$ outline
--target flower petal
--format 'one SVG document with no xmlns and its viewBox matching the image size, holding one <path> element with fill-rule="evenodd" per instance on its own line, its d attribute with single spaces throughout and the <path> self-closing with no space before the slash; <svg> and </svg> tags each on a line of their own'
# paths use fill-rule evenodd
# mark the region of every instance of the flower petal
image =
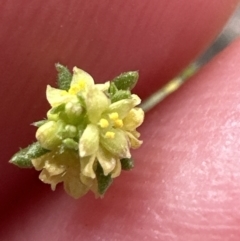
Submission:
<svg viewBox="0 0 240 241">
<path fill-rule="evenodd" d="M 134 103 L 134 106 L 136 106 L 140 104 L 141 102 L 141 100 L 138 95 L 134 94 L 132 94 L 131 97 Z"/>
<path fill-rule="evenodd" d="M 46 158 L 48 157 L 48 154 L 46 154 L 38 158 L 32 159 L 31 161 L 35 169 L 38 171 L 42 170 L 44 166 Z"/>
<path fill-rule="evenodd" d="M 99 198 L 100 196 L 100 194 L 98 192 L 98 183 L 96 178 L 94 179 L 87 177 L 82 174 L 80 174 L 80 178 L 83 184 L 84 184 L 89 187 L 91 191 L 95 194 L 95 198 Z"/>
<path fill-rule="evenodd" d="M 135 130 L 130 132 L 132 133 L 131 134 L 135 136 L 133 137 L 139 138 L 141 136 L 139 132 Z"/>
<path fill-rule="evenodd" d="M 69 91 L 70 94 L 75 94 L 75 95 L 80 91 L 84 91 L 90 87 L 94 85 L 94 81 L 91 75 L 90 75 L 86 72 L 76 67 L 74 67 L 73 70 L 73 76 L 71 84 Z"/>
<path fill-rule="evenodd" d="M 87 111 L 88 117 L 91 122 L 96 124 L 99 120 L 103 112 L 107 109 L 110 104 L 110 101 L 104 93 L 97 88 L 93 88 L 89 90 L 86 96 L 85 102 L 86 104 Z"/>
<path fill-rule="evenodd" d="M 108 90 L 110 86 L 110 81 L 108 81 L 106 82 L 101 84 L 97 84 L 95 85 L 99 90 L 104 91 Z"/>
<path fill-rule="evenodd" d="M 135 137 L 131 132 L 127 132 L 127 134 L 129 138 L 131 146 L 131 148 L 136 149 L 140 147 L 143 142 L 143 141 L 140 140 Z"/>
<path fill-rule="evenodd" d="M 101 143 L 103 147 L 111 153 L 111 154 L 116 156 L 120 158 L 126 158 L 124 157 L 130 158 L 131 156 L 130 152 L 129 151 L 129 146 L 128 139 L 124 131 L 123 131 L 119 129 L 113 129 L 113 128 L 108 131 L 114 135 L 110 138 L 106 137 L 104 133 L 101 133 L 100 143 Z"/>
<path fill-rule="evenodd" d="M 61 182 L 62 182 L 64 178 L 63 175 L 51 176 L 47 170 L 43 169 L 39 176 L 39 179 L 44 183 L 49 184 L 51 185 L 51 189 L 54 191 L 56 189 L 56 185 Z"/>
<path fill-rule="evenodd" d="M 104 175 L 106 176 L 115 168 L 116 164 L 116 158 L 110 153 L 106 150 L 104 148 L 100 147 L 97 153 L 97 158 L 103 170 Z"/>
<path fill-rule="evenodd" d="M 140 98 L 136 95 L 132 94 L 134 95 L 131 95 L 131 99 L 123 99 L 113 103 L 110 105 L 107 111 L 107 113 L 112 113 L 117 112 L 119 116 L 120 119 L 122 119 L 126 117 L 130 110 L 141 102 Z"/>
<path fill-rule="evenodd" d="M 55 176 L 61 174 L 66 171 L 66 166 L 57 164 L 58 163 L 51 163 L 51 162 L 47 160 L 45 163 L 44 168 L 47 172 L 48 170 L 49 175 L 51 176 Z"/>
<path fill-rule="evenodd" d="M 144 113 L 142 109 L 137 107 L 132 109 L 131 109 L 127 116 L 123 119 L 124 129 L 131 131 L 135 130 L 137 127 L 141 125 L 144 119 Z"/>
<path fill-rule="evenodd" d="M 81 169 L 81 173 L 87 177 L 89 177 L 93 179 L 97 176 L 96 175 L 93 168 L 94 163 L 95 159 L 95 156 L 91 156 L 87 157 L 84 157 L 80 159 Z"/>
<path fill-rule="evenodd" d="M 97 152 L 97 151 L 99 147 L 99 131 L 97 126 L 93 124 L 88 124 L 81 137 L 79 143 L 79 151 L 80 157 L 82 157 L 89 156 Z"/>
<path fill-rule="evenodd" d="M 116 163 L 116 165 L 113 171 L 112 172 L 111 177 L 114 178 L 118 177 L 120 175 L 121 171 L 121 163 L 119 159 L 118 159 Z"/>
<path fill-rule="evenodd" d="M 47 88 L 46 93 L 46 97 L 49 103 L 52 107 L 55 107 L 61 104 L 66 103 L 70 101 L 76 102 L 77 101 L 77 97 L 73 95 L 70 95 L 67 91 L 54 88 L 48 85 Z"/>
<path fill-rule="evenodd" d="M 71 196 L 76 199 L 79 198 L 84 195 L 89 191 L 89 187 L 85 185 L 81 182 L 79 177 L 75 176 L 76 177 L 71 176 L 70 178 L 70 175 L 68 179 L 67 177 L 65 181 L 64 179 L 64 190 Z"/>
<path fill-rule="evenodd" d="M 86 186 L 90 188 L 93 184 L 94 180 L 94 179 L 91 178 L 86 176 L 81 173 L 80 174 L 80 179 L 82 183 Z"/>
</svg>

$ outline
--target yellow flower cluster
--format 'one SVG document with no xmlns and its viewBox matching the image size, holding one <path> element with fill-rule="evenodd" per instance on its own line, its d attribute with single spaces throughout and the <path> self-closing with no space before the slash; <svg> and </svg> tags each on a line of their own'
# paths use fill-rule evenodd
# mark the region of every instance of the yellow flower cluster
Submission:
<svg viewBox="0 0 240 241">
<path fill-rule="evenodd" d="M 47 117 L 47 121 L 39 127 L 36 133 L 36 137 L 41 146 L 50 151 L 39 158 L 32 159 L 32 163 L 36 170 L 41 170 L 40 179 L 45 183 L 51 184 L 53 191 L 58 183 L 63 182 L 66 192 L 75 198 L 79 198 L 91 189 L 98 196 L 104 194 L 99 191 L 99 184 L 101 176 L 109 177 L 111 179 L 120 175 L 121 171 L 121 159 L 131 157 L 130 148 L 138 148 L 143 142 L 137 138 L 141 136 L 135 129 L 142 124 L 144 117 L 144 113 L 142 109 L 136 106 L 141 102 L 137 95 L 131 94 L 127 97 L 113 102 L 109 93 L 110 85 L 110 81 L 103 84 L 95 84 L 93 79 L 89 74 L 74 66 L 72 80 L 69 90 L 65 90 L 54 88 L 47 86 L 46 96 L 51 108 L 48 112 Z M 98 176 L 98 170 L 102 171 L 103 175 Z"/>
</svg>

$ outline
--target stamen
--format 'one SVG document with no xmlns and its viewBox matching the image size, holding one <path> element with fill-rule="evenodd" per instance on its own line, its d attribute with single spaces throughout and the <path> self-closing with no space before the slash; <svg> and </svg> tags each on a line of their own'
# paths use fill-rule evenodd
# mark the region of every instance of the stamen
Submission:
<svg viewBox="0 0 240 241">
<path fill-rule="evenodd" d="M 116 127 L 121 128 L 123 125 L 123 121 L 120 119 L 118 119 L 114 121 L 115 128 Z"/>
<path fill-rule="evenodd" d="M 114 113 L 109 114 L 109 118 L 112 120 L 116 120 L 120 117 L 119 116 L 117 112 L 112 112 Z"/>
<path fill-rule="evenodd" d="M 113 132 L 106 132 L 105 137 L 105 138 L 112 139 L 115 137 L 115 133 Z"/>
<path fill-rule="evenodd" d="M 107 128 L 109 125 L 109 123 L 106 119 L 102 118 L 101 120 L 100 118 L 99 124 L 101 128 Z"/>
</svg>

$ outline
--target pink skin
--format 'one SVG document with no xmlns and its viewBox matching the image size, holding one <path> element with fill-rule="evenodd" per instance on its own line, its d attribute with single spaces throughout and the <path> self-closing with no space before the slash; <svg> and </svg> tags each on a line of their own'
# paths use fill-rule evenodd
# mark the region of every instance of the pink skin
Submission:
<svg viewBox="0 0 240 241">
<path fill-rule="evenodd" d="M 117 179 L 103 200 L 96 199 L 90 194 L 79 200 L 74 200 L 66 195 L 60 186 L 53 194 L 48 186 L 41 183 L 37 178 L 38 173 L 32 170 L 20 170 L 6 162 L 16 150 L 34 140 L 34 128 L 29 128 L 29 123 L 42 118 L 48 107 L 44 95 L 46 84 L 56 81 L 52 63 L 59 61 L 71 67 L 75 64 L 89 72 L 100 81 L 110 78 L 123 71 L 139 68 L 141 77 L 136 92 L 144 98 L 178 72 L 206 48 L 223 26 L 237 4 L 238 0 L 212 1 L 166 1 L 129 0 L 126 6 L 126 1 L 101 1 L 101 5 L 94 1 L 71 1 L 70 5 L 63 1 L 50 0 L 44 6 L 41 0 L 31 1 L 10 1 L 0 1 L 0 36 L 1 62 L 0 69 L 2 84 L 0 91 L 1 100 L 0 139 L 2 152 L 0 173 L 1 222 L 0 240 L 104 240 L 239 240 L 240 232 L 240 208 L 239 121 L 240 39 L 216 58 L 180 90 L 171 96 L 147 114 L 145 123 L 141 128 L 142 138 L 145 142 L 142 148 L 133 153 L 136 160 L 136 167 L 131 173 L 127 172 Z"/>
</svg>

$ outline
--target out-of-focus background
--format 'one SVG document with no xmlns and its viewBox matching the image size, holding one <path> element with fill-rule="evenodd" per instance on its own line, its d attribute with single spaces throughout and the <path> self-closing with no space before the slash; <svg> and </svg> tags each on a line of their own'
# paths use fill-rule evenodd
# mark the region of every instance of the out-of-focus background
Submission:
<svg viewBox="0 0 240 241">
<path fill-rule="evenodd" d="M 239 6 L 224 28 L 220 35 L 216 39 L 214 43 L 208 48 L 202 56 L 201 56 L 193 63 L 183 71 L 180 75 L 175 78 L 171 80 L 162 88 L 156 92 L 145 101 L 141 106 L 145 111 L 147 111 L 154 107 L 157 104 L 164 99 L 170 94 L 175 91 L 183 84 L 193 75 L 204 65 L 210 61 L 213 57 L 229 45 L 235 39 L 240 36 L 240 6 Z"/>
<path fill-rule="evenodd" d="M 197 59 L 197 63 L 201 65 L 206 63 L 215 55 L 222 50 L 228 45 L 235 39 L 239 36 L 240 36 L 240 7 L 238 7 L 238 8 L 235 12 L 235 13 L 229 21 L 225 27 L 222 32 L 216 40 L 212 45 L 199 59 L 198 61 Z"/>
</svg>

